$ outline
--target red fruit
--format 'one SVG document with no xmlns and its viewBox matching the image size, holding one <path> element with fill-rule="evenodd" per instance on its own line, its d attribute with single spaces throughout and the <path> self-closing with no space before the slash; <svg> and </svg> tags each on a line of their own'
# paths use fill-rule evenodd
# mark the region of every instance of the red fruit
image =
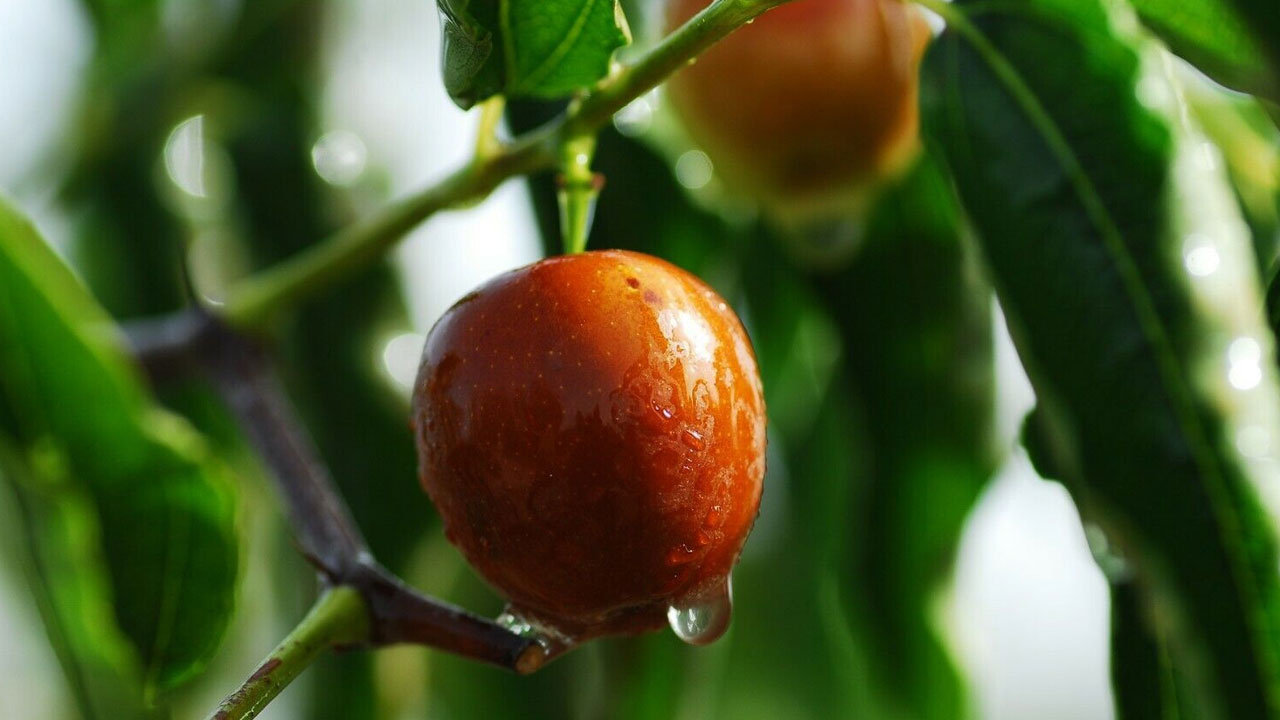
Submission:
<svg viewBox="0 0 1280 720">
<path fill-rule="evenodd" d="M 823 215 L 858 205 L 865 189 L 904 166 L 917 150 L 918 111 L 917 104 L 918 66 L 931 33 L 920 10 L 898 0 L 795 0 L 763 14 L 702 54 L 695 64 L 677 73 L 668 84 L 669 98 L 693 140 L 706 151 L 726 185 L 755 197 L 777 214 L 795 216 Z M 666 27 L 673 30 L 708 5 L 710 0 L 667 0 Z"/>
<path fill-rule="evenodd" d="M 659 259 L 631 252 L 600 251 L 553 258 L 499 276 L 455 304 L 429 334 L 414 393 L 414 413 L 422 482 L 444 519 L 447 536 L 492 585 L 509 598 L 513 613 L 577 639 L 655 630 L 681 609 L 686 641 L 713 641 L 727 622 L 727 580 L 758 511 L 765 465 L 765 416 L 760 379 L 748 338 L 732 309 L 699 279 Z"/>
</svg>

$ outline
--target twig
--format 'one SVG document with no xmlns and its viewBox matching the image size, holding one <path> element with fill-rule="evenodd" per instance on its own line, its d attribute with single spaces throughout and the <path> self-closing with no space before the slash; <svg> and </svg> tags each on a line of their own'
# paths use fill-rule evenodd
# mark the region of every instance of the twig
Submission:
<svg viewBox="0 0 1280 720">
<path fill-rule="evenodd" d="M 522 636 L 488 619 L 480 618 L 461 609 L 417 593 L 384 568 L 371 564 L 363 564 L 350 581 L 362 589 L 373 619 L 369 644 L 380 646 L 407 643 L 446 649 L 464 657 L 527 674 L 540 669 L 551 656 L 550 650 L 534 639 Z"/>
<path fill-rule="evenodd" d="M 271 368 L 261 347 L 210 318 L 202 338 L 198 360 L 215 383 L 221 396 L 236 417 L 246 436 L 275 478 L 302 553 L 335 584 L 344 581 L 368 555 L 367 546 L 328 471 L 301 425 Z"/>
<path fill-rule="evenodd" d="M 282 500 L 301 552 L 320 572 L 328 586 L 357 589 L 368 607 L 368 634 L 356 644 L 376 646 L 404 643 L 426 645 L 519 672 L 535 671 L 548 658 L 541 645 L 496 623 L 416 592 L 378 564 L 369 552 L 348 508 L 302 427 L 271 368 L 263 348 L 203 311 L 189 310 L 164 319 L 130 323 L 124 329 L 139 362 L 148 372 L 169 371 L 183 362 L 208 374 L 267 467 Z"/>
<path fill-rule="evenodd" d="M 352 588 L 342 587 L 324 592 L 308 614 L 263 661 L 255 672 L 209 716 L 209 720 L 245 720 L 254 717 L 308 666 L 327 650 L 360 642 L 368 633 L 368 611 L 361 595 Z"/>
<path fill-rule="evenodd" d="M 232 326 L 246 330 L 259 330 L 270 323 L 277 314 L 358 271 L 381 256 L 407 232 L 437 212 L 482 200 L 504 181 L 512 177 L 554 168 L 560 160 L 559 148 L 567 141 L 593 133 L 608 123 L 616 112 L 654 87 L 720 39 L 758 15 L 790 0 L 717 0 L 634 62 L 620 67 L 579 101 L 573 103 L 565 115 L 504 145 L 497 145 L 431 187 L 392 205 L 366 221 L 354 225 L 271 268 L 232 287 L 222 317 Z"/>
</svg>

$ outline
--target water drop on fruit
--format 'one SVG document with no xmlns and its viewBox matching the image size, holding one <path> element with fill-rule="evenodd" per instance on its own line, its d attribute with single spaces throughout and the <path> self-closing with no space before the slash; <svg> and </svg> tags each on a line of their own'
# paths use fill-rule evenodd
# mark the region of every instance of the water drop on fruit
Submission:
<svg viewBox="0 0 1280 720">
<path fill-rule="evenodd" d="M 730 578 L 726 578 L 710 590 L 694 597 L 685 599 L 669 607 L 667 615 L 669 624 L 673 632 L 683 641 L 692 645 L 704 645 L 713 642 L 723 635 L 728 628 L 732 613 L 732 595 Z"/>
<path fill-rule="evenodd" d="M 509 604 L 502 614 L 495 619 L 495 623 L 520 636 L 536 641 L 537 652 L 528 652 L 519 659 L 516 670 L 524 674 L 537 670 L 545 663 L 575 648 L 579 644 L 576 639 L 544 623 L 528 618 L 520 611 Z"/>
<path fill-rule="evenodd" d="M 702 451 L 705 447 L 705 443 L 702 434 L 697 431 L 690 429 L 686 429 L 682 436 L 682 440 L 686 446 L 695 451 Z"/>
</svg>

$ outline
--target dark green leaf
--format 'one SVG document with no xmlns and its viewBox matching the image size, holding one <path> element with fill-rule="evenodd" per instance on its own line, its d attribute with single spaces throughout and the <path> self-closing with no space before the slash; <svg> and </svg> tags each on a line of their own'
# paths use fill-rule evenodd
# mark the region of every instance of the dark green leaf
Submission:
<svg viewBox="0 0 1280 720">
<path fill-rule="evenodd" d="M 1168 125 L 1136 101 L 1137 56 L 1113 31 L 1099 3 L 1085 0 L 1037 0 L 1008 6 L 954 5 L 949 28 L 927 57 L 923 94 L 929 133 L 942 150 L 978 234 L 1020 354 L 1032 380 L 1056 463 L 1086 515 L 1104 527 L 1136 569 L 1147 608 L 1159 608 L 1176 665 L 1194 671 L 1198 690 L 1219 718 L 1263 718 L 1280 716 L 1280 610 L 1274 528 L 1260 508 L 1253 477 L 1225 436 L 1225 413 L 1203 370 L 1210 362 L 1204 355 L 1237 332 L 1212 318 L 1194 298 L 1181 257 L 1182 239 L 1173 225 L 1172 140 Z M 1253 390 L 1271 404 L 1271 384 Z M 1232 279 L 1245 284 L 1245 302 L 1252 279 L 1248 273 Z"/>
<path fill-rule="evenodd" d="M 593 84 L 607 73 L 613 52 L 630 40 L 617 0 L 437 0 L 443 20 L 444 44 L 444 84 L 455 102 L 465 108 L 499 93 L 513 97 L 550 98 L 566 96 Z"/>
<path fill-rule="evenodd" d="M 989 289 L 980 280 L 961 242 L 957 209 L 937 165 L 926 158 L 913 173 L 885 195 L 871 218 L 862 250 L 847 269 L 815 281 L 838 329 L 844 357 L 841 367 L 865 418 L 860 497 L 850 507 L 852 532 L 841 596 L 851 610 L 851 621 L 865 625 L 873 683 L 897 717 L 939 720 L 967 717 L 967 690 L 932 621 L 932 603 L 949 577 L 964 523 L 995 468 L 994 415 L 995 398 Z M 848 437 L 855 431 L 847 426 L 826 430 Z M 860 604 L 864 618 L 852 612 Z"/>
<path fill-rule="evenodd" d="M 232 612 L 238 557 L 232 500 L 225 470 L 211 456 L 203 440 L 182 421 L 153 406 L 112 335 L 111 322 L 42 241 L 31 226 L 6 205 L 0 203 L 0 402 L 7 406 L 13 436 L 35 460 L 40 475 L 58 478 L 90 498 L 102 556 L 107 566 L 115 619 L 136 650 L 149 689 L 169 690 L 199 672 L 218 644 Z"/>
<path fill-rule="evenodd" d="M 1174 676 L 1166 643 L 1157 634 L 1148 617 L 1138 590 L 1130 581 L 1112 582 L 1111 591 L 1111 673 L 1117 720 L 1180 720 Z"/>
<path fill-rule="evenodd" d="M 1143 22 L 1166 42 L 1171 50 L 1228 87 L 1280 101 L 1280 87 L 1277 83 L 1277 76 L 1259 49 L 1249 28 L 1236 13 L 1229 0 L 1130 0 Z"/>
<path fill-rule="evenodd" d="M 1260 44 L 1272 63 L 1273 77 L 1280 76 L 1280 11 L 1277 11 L 1275 0 L 1233 0 L 1236 9 Z"/>
</svg>

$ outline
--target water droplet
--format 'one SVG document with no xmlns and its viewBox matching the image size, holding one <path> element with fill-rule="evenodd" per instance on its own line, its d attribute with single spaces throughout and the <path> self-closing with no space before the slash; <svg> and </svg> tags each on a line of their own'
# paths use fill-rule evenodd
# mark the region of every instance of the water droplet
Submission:
<svg viewBox="0 0 1280 720">
<path fill-rule="evenodd" d="M 198 198 L 206 197 L 204 163 L 204 115 L 196 115 L 182 122 L 175 127 L 167 139 L 164 151 L 165 164 L 170 180 L 185 193 Z"/>
<path fill-rule="evenodd" d="M 708 513 L 704 522 L 706 527 L 712 529 L 717 529 L 724 523 L 724 515 L 721 506 L 715 505 Z"/>
<path fill-rule="evenodd" d="M 325 134 L 317 140 L 311 151 L 312 163 L 318 175 L 329 184 L 341 187 L 353 185 L 363 174 L 367 163 L 367 149 L 360 137 L 351 131 L 337 130 Z"/>
<path fill-rule="evenodd" d="M 677 160 L 675 166 L 675 174 L 679 183 L 690 190 L 697 190 L 706 186 L 712 179 L 714 175 L 714 167 L 709 157 L 703 152 L 699 150 L 689 150 L 681 155 Z"/>
<path fill-rule="evenodd" d="M 1253 364 L 1241 363 L 1243 364 L 1232 365 L 1228 374 L 1228 381 L 1236 390 L 1251 390 L 1259 385 L 1262 379 L 1262 374 L 1261 369 L 1258 364 Z"/>
<path fill-rule="evenodd" d="M 691 449 L 697 451 L 701 451 L 705 449 L 705 442 L 702 435 L 697 431 L 690 429 L 686 429 L 682 435 L 682 442 Z"/>
<path fill-rule="evenodd" d="M 682 544 L 673 548 L 667 555 L 666 561 L 669 566 L 683 565 L 689 562 L 693 559 L 694 550 L 686 544 Z"/>
<path fill-rule="evenodd" d="M 573 637 L 545 624 L 526 617 L 520 610 L 508 605 L 502 614 L 495 619 L 496 624 L 519 636 L 535 641 L 517 660 L 517 671 L 524 675 L 540 668 L 547 662 L 577 646 L 579 641 Z"/>
<path fill-rule="evenodd" d="M 644 134 L 652 126 L 655 108 L 645 96 L 630 103 L 613 116 L 614 126 L 620 133 L 629 137 L 636 137 Z"/>
<path fill-rule="evenodd" d="M 503 613 L 496 618 L 495 622 L 506 629 L 518 635 L 525 636 L 535 633 L 535 628 L 533 624 L 517 612 L 508 607 Z"/>
<path fill-rule="evenodd" d="M 1259 385 L 1262 379 L 1262 371 L 1260 365 L 1262 358 L 1262 349 L 1258 341 L 1250 337 L 1240 337 L 1233 341 L 1228 348 L 1228 359 L 1229 365 L 1228 380 L 1233 387 L 1239 390 L 1249 390 Z"/>
<path fill-rule="evenodd" d="M 705 546 L 710 544 L 712 538 L 706 531 L 700 530 L 697 535 L 697 542 L 699 546 Z"/>
<path fill-rule="evenodd" d="M 1183 257 L 1184 265 L 1188 273 L 1197 277 L 1206 277 L 1216 272 L 1221 263 L 1221 257 L 1212 239 L 1198 232 L 1187 237 L 1183 245 Z"/>
<path fill-rule="evenodd" d="M 1228 359 L 1231 364 L 1257 364 L 1262 358 L 1262 347 L 1253 337 L 1242 336 L 1233 340 L 1228 349 Z"/>
<path fill-rule="evenodd" d="M 425 340 L 424 336 L 416 333 L 404 333 L 391 338 L 382 348 L 382 363 L 385 371 L 394 383 L 405 390 L 411 389 L 415 381 L 421 354 Z"/>
<path fill-rule="evenodd" d="M 1266 428 L 1256 425 L 1250 425 L 1240 429 L 1236 435 L 1236 445 L 1241 454 L 1250 458 L 1264 458 L 1270 454 L 1271 441 L 1270 436 Z"/>
<path fill-rule="evenodd" d="M 668 622 L 674 633 L 683 641 L 692 645 L 706 645 L 720 638 L 728 628 L 732 613 L 732 594 L 730 581 L 727 577 L 724 581 L 706 593 L 679 601 L 668 608 Z"/>
<path fill-rule="evenodd" d="M 674 411 L 668 407 L 655 402 L 652 404 L 652 408 L 656 414 L 664 420 L 670 421 L 674 416 Z"/>
</svg>

